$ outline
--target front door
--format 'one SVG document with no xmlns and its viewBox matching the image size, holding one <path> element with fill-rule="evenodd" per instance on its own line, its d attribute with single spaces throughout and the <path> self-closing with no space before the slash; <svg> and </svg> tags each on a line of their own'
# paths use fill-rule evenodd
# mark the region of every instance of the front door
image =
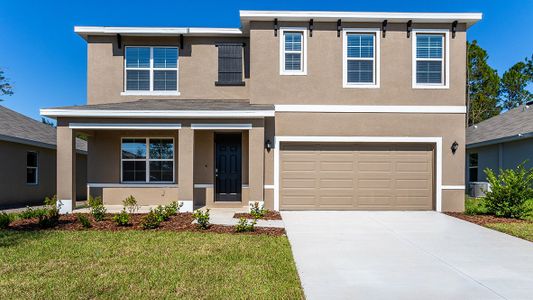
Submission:
<svg viewBox="0 0 533 300">
<path fill-rule="evenodd" d="M 242 177 L 242 152 L 241 133 L 230 133 L 218 134 L 215 134 L 215 201 L 241 201 Z"/>
</svg>

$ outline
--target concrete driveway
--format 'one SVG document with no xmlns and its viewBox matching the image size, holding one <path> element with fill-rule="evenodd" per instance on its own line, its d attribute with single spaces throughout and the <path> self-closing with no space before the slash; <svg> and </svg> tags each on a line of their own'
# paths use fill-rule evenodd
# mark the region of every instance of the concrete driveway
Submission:
<svg viewBox="0 0 533 300">
<path fill-rule="evenodd" d="M 307 299 L 533 299 L 533 243 L 501 233 L 436 212 L 282 212 L 284 221 L 302 283 Z"/>
</svg>

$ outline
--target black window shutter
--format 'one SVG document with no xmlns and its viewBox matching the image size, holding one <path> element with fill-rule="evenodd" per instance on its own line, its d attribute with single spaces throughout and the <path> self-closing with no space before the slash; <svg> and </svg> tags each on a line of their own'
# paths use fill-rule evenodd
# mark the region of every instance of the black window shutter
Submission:
<svg viewBox="0 0 533 300">
<path fill-rule="evenodd" d="M 243 72 L 242 60 L 243 48 L 243 43 L 217 43 L 218 51 L 218 81 L 214 83 L 219 86 L 230 85 L 244 85 L 242 72 Z"/>
</svg>

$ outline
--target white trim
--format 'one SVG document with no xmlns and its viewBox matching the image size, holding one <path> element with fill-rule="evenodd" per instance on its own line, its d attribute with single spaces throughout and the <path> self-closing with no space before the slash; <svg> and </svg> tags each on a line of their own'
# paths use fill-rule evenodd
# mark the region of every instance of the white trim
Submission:
<svg viewBox="0 0 533 300">
<path fill-rule="evenodd" d="M 124 161 L 145 161 L 145 184 L 170 184 L 175 183 L 176 163 L 176 145 L 174 137 L 121 137 L 120 144 L 120 179 L 121 183 L 130 184 L 136 184 L 143 183 L 136 181 L 123 181 L 123 165 Z M 122 156 L 122 145 L 124 139 L 144 139 L 146 144 L 146 154 L 145 158 L 124 159 Z M 150 139 L 172 139 L 173 151 L 173 155 L 171 159 L 156 159 L 150 158 Z M 173 165 L 172 176 L 172 181 L 150 181 L 150 162 L 168 162 L 172 161 Z"/>
<path fill-rule="evenodd" d="M 442 190 L 465 190 L 465 186 L 463 185 L 442 185 Z"/>
<path fill-rule="evenodd" d="M 206 35 L 241 35 L 244 33 L 238 28 L 220 28 L 198 27 L 119 27 L 97 26 L 74 26 L 74 32 L 82 36 L 93 35 L 112 35 L 119 34 L 127 36 L 128 35 L 156 36 L 171 35 L 199 35 L 197 36 Z"/>
<path fill-rule="evenodd" d="M 279 58 L 280 64 L 280 75 L 307 75 L 307 39 L 308 33 L 307 28 L 303 27 L 281 27 L 279 30 L 280 60 Z M 284 33 L 287 31 L 292 32 L 302 32 L 302 38 L 301 59 L 301 70 L 296 71 L 294 70 L 285 70 L 285 37 Z"/>
<path fill-rule="evenodd" d="M 248 124 L 235 124 L 213 123 L 194 123 L 192 124 L 191 125 L 191 129 L 198 130 L 248 130 L 252 129 L 252 124 L 246 123 Z"/>
<path fill-rule="evenodd" d="M 381 29 L 377 28 L 344 28 L 342 36 L 343 58 L 343 88 L 380 88 L 380 51 Z M 374 35 L 374 54 L 372 59 L 364 58 L 348 58 L 347 53 L 347 35 L 351 33 L 372 34 Z M 349 60 L 373 60 L 373 70 L 374 74 L 372 83 L 348 83 L 347 74 L 347 65 Z"/>
<path fill-rule="evenodd" d="M 275 187 L 275 185 L 264 185 L 264 189 L 274 189 Z"/>
<path fill-rule="evenodd" d="M 196 188 L 214 188 L 214 184 L 207 184 L 197 183 L 199 184 L 194 184 L 193 187 Z"/>
<path fill-rule="evenodd" d="M 68 128 L 75 129 L 90 129 L 113 130 L 117 129 L 138 130 L 168 130 L 181 129 L 181 124 L 177 123 L 142 123 L 137 124 L 133 123 L 124 123 L 120 124 L 112 123 L 70 123 Z"/>
<path fill-rule="evenodd" d="M 122 96 L 180 96 L 180 92 L 178 91 L 124 91 L 119 94 Z"/>
<path fill-rule="evenodd" d="M 193 200 L 178 200 L 179 205 L 181 205 L 180 212 L 193 212 Z"/>
<path fill-rule="evenodd" d="M 442 209 L 442 137 L 390 137 L 368 136 L 275 136 L 274 159 L 274 210 L 279 211 L 280 185 L 280 142 L 340 142 L 363 143 L 428 143 L 435 144 L 436 159 L 435 166 L 435 177 L 436 185 L 435 189 L 436 201 L 436 210 L 440 212 Z"/>
<path fill-rule="evenodd" d="M 275 112 L 320 112 L 343 113 L 440 113 L 445 114 L 452 113 L 456 114 L 457 113 L 462 114 L 466 113 L 466 106 L 415 106 L 403 105 L 399 106 L 391 105 L 275 105 Z"/>
<path fill-rule="evenodd" d="M 450 83 L 450 48 L 449 29 L 413 29 L 412 32 L 412 89 L 449 89 Z M 445 44 L 443 48 L 444 54 L 443 58 L 444 62 L 442 65 L 443 73 L 444 73 L 441 79 L 445 82 L 438 84 L 432 84 L 416 83 L 416 63 L 418 59 L 416 57 L 416 51 L 417 35 L 421 33 L 438 34 L 444 35 L 444 42 Z"/>
<path fill-rule="evenodd" d="M 194 118 L 198 117 L 207 118 L 252 118 L 273 117 L 275 114 L 274 110 L 225 110 L 181 110 L 183 111 L 175 110 L 98 110 L 86 109 L 88 110 L 68 109 L 41 109 L 39 113 L 43 116 L 52 117 L 94 117 L 141 118 L 167 118 L 171 117 Z"/>
<path fill-rule="evenodd" d="M 59 213 L 61 214 L 65 214 L 72 213 L 73 209 L 72 205 L 73 203 L 72 199 L 59 199 L 56 204 L 57 208 L 59 208 Z"/>
<path fill-rule="evenodd" d="M 138 184 L 130 183 L 88 183 L 87 186 L 88 190 L 90 188 L 177 188 L 179 184 L 169 184 L 147 183 L 136 183 Z"/>
</svg>

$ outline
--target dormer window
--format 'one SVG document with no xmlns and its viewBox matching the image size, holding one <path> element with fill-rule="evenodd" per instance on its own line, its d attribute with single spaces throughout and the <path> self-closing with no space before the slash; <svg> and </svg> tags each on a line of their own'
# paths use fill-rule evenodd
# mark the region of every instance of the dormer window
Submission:
<svg viewBox="0 0 533 300">
<path fill-rule="evenodd" d="M 178 90 L 178 47 L 125 47 L 125 85 L 123 95 L 179 95 Z"/>
</svg>

